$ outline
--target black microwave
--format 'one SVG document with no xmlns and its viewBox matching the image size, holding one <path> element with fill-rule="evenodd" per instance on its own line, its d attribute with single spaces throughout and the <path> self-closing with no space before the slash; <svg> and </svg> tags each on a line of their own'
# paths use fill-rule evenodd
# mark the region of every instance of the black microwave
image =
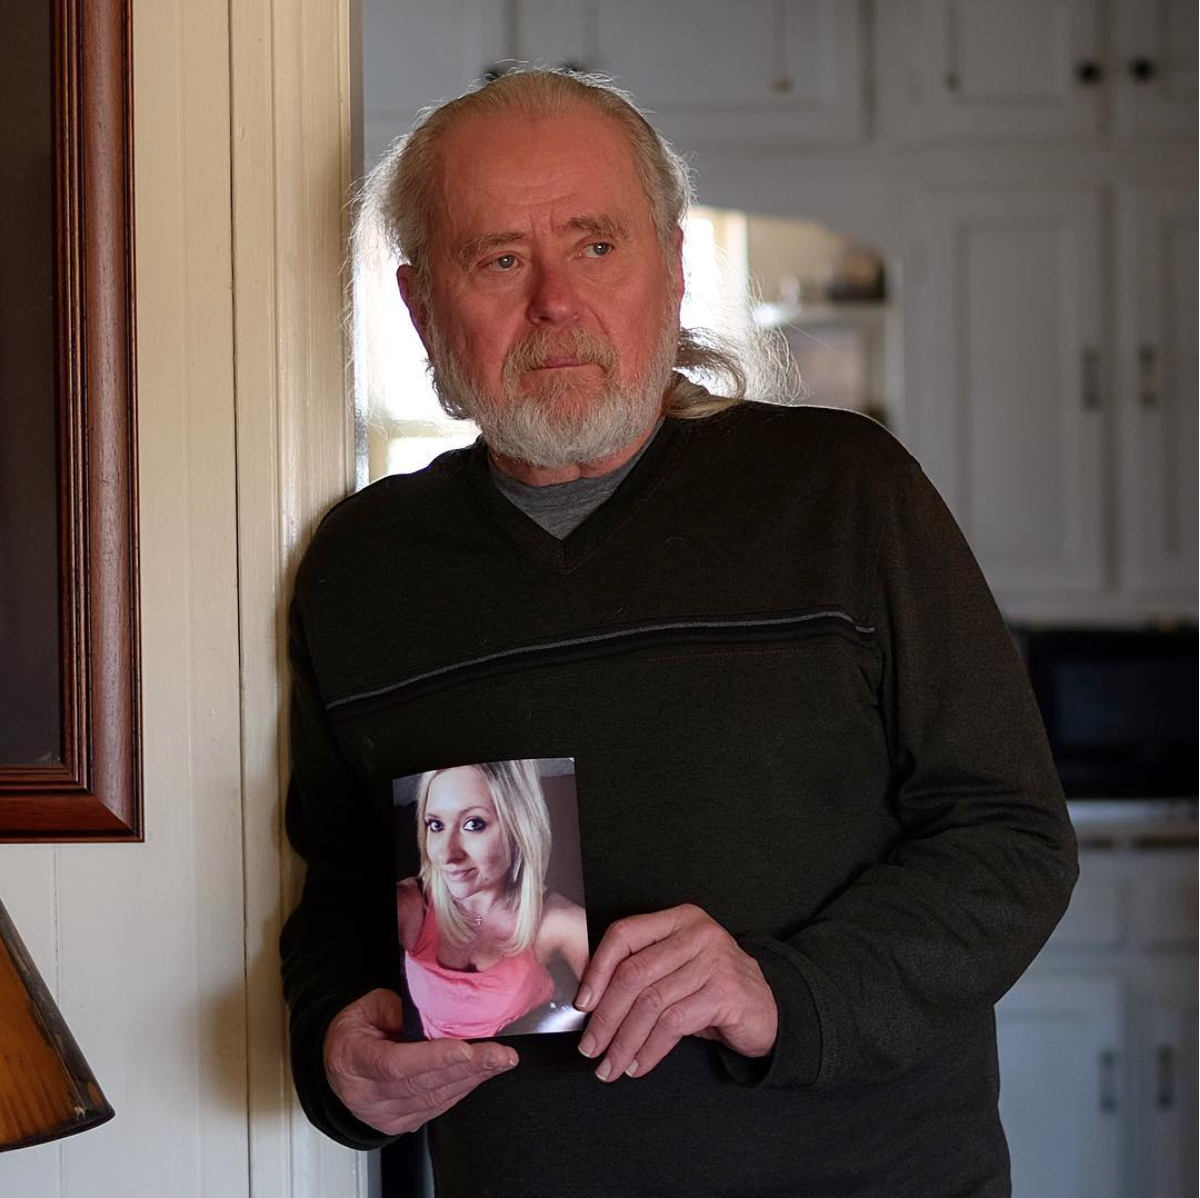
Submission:
<svg viewBox="0 0 1200 1198">
<path fill-rule="evenodd" d="M 1060 778 L 1068 798 L 1108 798 L 1197 797 L 1198 722 L 1198 647 L 1196 627 L 1166 629 L 1040 628 L 1013 629 L 1040 708 Z"/>
</svg>

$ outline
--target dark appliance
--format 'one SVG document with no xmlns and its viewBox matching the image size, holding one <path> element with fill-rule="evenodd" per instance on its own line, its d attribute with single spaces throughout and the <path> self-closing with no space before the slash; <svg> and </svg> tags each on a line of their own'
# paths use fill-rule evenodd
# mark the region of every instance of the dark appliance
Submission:
<svg viewBox="0 0 1200 1198">
<path fill-rule="evenodd" d="M 1064 788 L 1069 798 L 1112 798 L 1197 797 L 1198 720 L 1198 644 L 1196 627 L 1166 629 L 1099 629 L 1030 628 L 1016 630 Z"/>
</svg>

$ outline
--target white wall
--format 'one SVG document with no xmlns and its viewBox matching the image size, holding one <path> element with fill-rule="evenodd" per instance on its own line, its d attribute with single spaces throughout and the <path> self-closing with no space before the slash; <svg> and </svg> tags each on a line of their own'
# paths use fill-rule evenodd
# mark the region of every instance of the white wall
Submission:
<svg viewBox="0 0 1200 1198">
<path fill-rule="evenodd" d="M 237 635 L 236 536 L 228 126 L 228 51 L 225 3 L 136 5 L 136 176 L 142 625 L 146 843 L 139 845 L 7 846 L 0 853 L 4 900 L 118 1115 L 105 1127 L 66 1141 L 0 1157 L 0 1191 L 18 1198 L 83 1194 L 246 1194 L 247 1119 Z"/>
<path fill-rule="evenodd" d="M 284 1067 L 284 1026 L 275 943 L 296 879 L 280 835 L 282 615 L 289 567 L 316 513 L 349 485 L 350 452 L 339 307 L 344 184 L 349 175 L 352 0 L 158 0 L 134 5 L 137 302 L 145 808 L 145 844 L 0 847 L 0 893 L 117 1114 L 110 1124 L 67 1140 L 0 1155 L 0 1193 L 7 1198 L 210 1198 L 352 1195 L 364 1184 L 361 1161 L 314 1134 L 297 1112 Z"/>
</svg>

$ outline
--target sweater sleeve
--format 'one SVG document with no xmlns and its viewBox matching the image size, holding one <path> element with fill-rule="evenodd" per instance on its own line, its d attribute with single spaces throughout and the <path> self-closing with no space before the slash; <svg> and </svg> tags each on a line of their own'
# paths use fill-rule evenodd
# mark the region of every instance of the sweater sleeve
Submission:
<svg viewBox="0 0 1200 1198">
<path fill-rule="evenodd" d="M 390 831 L 372 803 L 367 783 L 346 764 L 327 718 L 306 645 L 300 600 L 292 604 L 289 646 L 293 672 L 290 730 L 292 775 L 285 813 L 289 841 L 308 865 L 301 900 L 285 925 L 281 938 L 283 989 L 290 1011 L 290 1046 L 293 1080 L 307 1117 L 331 1138 L 354 1149 L 378 1148 L 391 1140 L 353 1117 L 331 1090 L 323 1068 L 324 1034 L 337 1012 L 375 987 L 396 989 L 398 952 L 391 891 Z"/>
<path fill-rule="evenodd" d="M 906 458 L 901 476 L 881 506 L 874 618 L 884 660 L 880 709 L 888 740 L 892 780 L 890 796 L 901 831 L 887 856 L 863 870 L 806 926 L 786 940 L 748 936 L 741 946 L 758 961 L 780 1007 L 779 1035 L 768 1063 L 746 1062 L 723 1050 L 726 1068 L 744 1084 L 836 1086 L 879 1080 L 903 1072 L 979 1023 L 1027 967 L 1065 910 L 1077 872 L 1074 836 L 1032 692 L 1015 647 L 963 537 L 937 493 L 912 460 Z"/>
</svg>

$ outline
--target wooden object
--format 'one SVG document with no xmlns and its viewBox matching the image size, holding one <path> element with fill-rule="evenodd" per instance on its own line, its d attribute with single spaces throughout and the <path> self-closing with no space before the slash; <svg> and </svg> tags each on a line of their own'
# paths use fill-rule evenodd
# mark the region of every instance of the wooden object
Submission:
<svg viewBox="0 0 1200 1198">
<path fill-rule="evenodd" d="M 83 1131 L 107 1121 L 114 1115 L 5 910 L 0 903 L 0 1151 L 28 1146 Z"/>
<path fill-rule="evenodd" d="M 141 840 L 141 793 L 133 325 L 132 180 L 129 14 L 127 0 L 55 0 L 54 13 L 56 312 L 58 457 L 60 753 L 54 761 L 0 762 L 0 840 Z"/>
</svg>

